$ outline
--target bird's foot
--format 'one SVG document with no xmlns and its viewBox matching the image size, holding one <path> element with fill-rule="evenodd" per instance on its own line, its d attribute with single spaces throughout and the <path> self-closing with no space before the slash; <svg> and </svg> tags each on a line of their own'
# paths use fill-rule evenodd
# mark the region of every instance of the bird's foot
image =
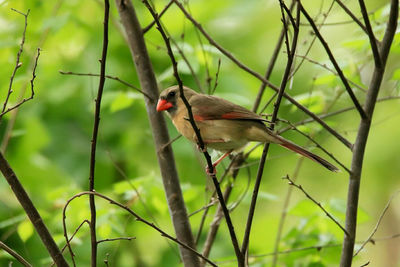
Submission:
<svg viewBox="0 0 400 267">
<path fill-rule="evenodd" d="M 205 167 L 205 170 L 208 176 L 215 176 L 216 174 L 217 173 L 215 164 L 212 165 L 212 169 L 211 171 L 208 165 Z"/>
<path fill-rule="evenodd" d="M 204 153 L 207 152 L 207 148 L 205 144 L 203 148 L 201 148 L 200 144 L 197 143 L 197 148 L 200 152 Z"/>
</svg>

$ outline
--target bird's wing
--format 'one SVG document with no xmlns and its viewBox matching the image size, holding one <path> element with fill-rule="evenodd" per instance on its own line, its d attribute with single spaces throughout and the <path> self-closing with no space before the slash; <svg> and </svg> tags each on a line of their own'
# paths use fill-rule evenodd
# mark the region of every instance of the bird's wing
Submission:
<svg viewBox="0 0 400 267">
<path fill-rule="evenodd" d="M 196 121 L 213 120 L 244 120 L 263 121 L 267 121 L 267 120 L 255 113 L 245 108 L 230 102 L 224 99 L 215 96 L 203 95 L 199 94 L 190 98 L 189 103 L 191 105 L 193 114 Z"/>
</svg>

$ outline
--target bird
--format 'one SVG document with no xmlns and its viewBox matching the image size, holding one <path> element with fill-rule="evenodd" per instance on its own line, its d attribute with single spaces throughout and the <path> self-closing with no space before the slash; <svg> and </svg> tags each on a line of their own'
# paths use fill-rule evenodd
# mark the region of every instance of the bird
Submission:
<svg viewBox="0 0 400 267">
<path fill-rule="evenodd" d="M 209 148 L 220 151 L 225 153 L 220 158 L 213 163 L 214 170 L 206 170 L 208 174 L 215 174 L 215 168 L 223 159 L 233 152 L 240 152 L 249 142 L 254 141 L 277 144 L 314 161 L 331 171 L 338 172 L 338 168 L 326 160 L 317 155 L 286 139 L 270 130 L 265 124 L 267 120 L 261 116 L 241 106 L 219 97 L 215 96 L 198 93 L 186 86 L 182 86 L 183 93 L 188 102 L 191 107 L 193 118 L 198 129 L 206 149 Z M 192 142 L 198 144 L 198 140 L 195 132 L 190 122 L 187 108 L 182 100 L 179 86 L 175 85 L 163 90 L 160 94 L 156 108 L 157 112 L 166 111 L 179 133 Z"/>
</svg>

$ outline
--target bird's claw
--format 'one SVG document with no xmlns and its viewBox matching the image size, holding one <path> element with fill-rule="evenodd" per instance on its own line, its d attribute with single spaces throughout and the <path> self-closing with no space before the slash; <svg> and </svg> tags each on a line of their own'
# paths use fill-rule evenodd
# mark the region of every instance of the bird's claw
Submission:
<svg viewBox="0 0 400 267">
<path fill-rule="evenodd" d="M 213 164 L 212 169 L 211 171 L 208 165 L 205 167 L 205 172 L 206 170 L 207 175 L 211 176 L 215 176 L 217 172 L 215 167 Z"/>
<path fill-rule="evenodd" d="M 207 152 L 207 148 L 204 144 L 204 148 L 201 148 L 200 144 L 197 144 L 197 148 L 200 152 L 204 153 Z"/>
</svg>

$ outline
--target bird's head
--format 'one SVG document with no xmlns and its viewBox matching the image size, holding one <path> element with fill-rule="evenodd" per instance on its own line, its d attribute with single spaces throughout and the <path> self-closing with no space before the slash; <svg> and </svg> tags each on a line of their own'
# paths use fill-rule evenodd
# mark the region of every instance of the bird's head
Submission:
<svg viewBox="0 0 400 267">
<path fill-rule="evenodd" d="M 157 105 L 156 109 L 158 112 L 166 110 L 169 114 L 173 115 L 174 113 L 183 102 L 180 96 L 180 93 L 179 86 L 173 86 L 168 88 L 161 92 Z M 184 94 L 187 100 L 189 101 L 190 97 L 195 94 L 197 93 L 191 89 L 187 87 L 183 87 Z"/>
</svg>

